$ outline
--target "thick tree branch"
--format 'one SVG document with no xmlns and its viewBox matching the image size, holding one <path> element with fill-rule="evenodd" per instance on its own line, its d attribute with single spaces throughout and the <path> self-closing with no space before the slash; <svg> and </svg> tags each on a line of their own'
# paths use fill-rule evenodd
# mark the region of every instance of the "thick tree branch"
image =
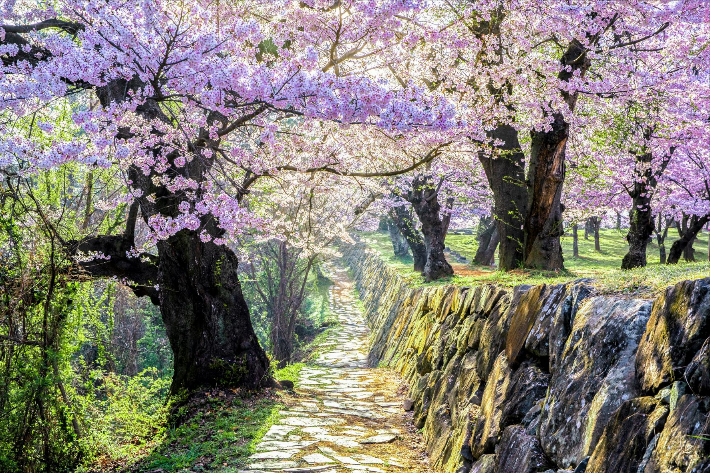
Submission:
<svg viewBox="0 0 710 473">
<path fill-rule="evenodd" d="M 128 253 L 133 249 L 133 240 L 129 240 L 124 236 L 103 235 L 78 241 L 67 242 L 65 249 L 74 259 L 80 267 L 92 277 L 97 278 L 115 277 L 129 281 L 128 285 L 137 296 L 148 296 L 155 305 L 159 305 L 158 291 L 155 287 L 158 280 L 158 258 L 153 255 L 145 254 L 140 257 L 129 257 Z M 77 257 L 79 252 L 93 254 L 98 254 L 98 258 L 88 261 L 80 261 Z"/>
</svg>

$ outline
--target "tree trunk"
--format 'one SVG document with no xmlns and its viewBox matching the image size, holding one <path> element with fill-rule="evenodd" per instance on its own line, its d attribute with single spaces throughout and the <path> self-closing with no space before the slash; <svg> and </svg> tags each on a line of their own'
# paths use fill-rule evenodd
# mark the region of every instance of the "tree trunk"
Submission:
<svg viewBox="0 0 710 473">
<path fill-rule="evenodd" d="M 385 216 L 381 216 L 378 225 L 378 232 L 383 233 L 389 232 L 388 231 L 388 220 Z"/>
<path fill-rule="evenodd" d="M 481 216 L 478 223 L 477 227 L 476 234 L 477 239 L 495 223 L 493 217 Z M 494 209 L 492 209 L 491 214 L 492 216 L 494 213 Z"/>
<path fill-rule="evenodd" d="M 616 229 L 617 231 L 621 231 L 621 213 L 617 211 L 616 214 Z"/>
<path fill-rule="evenodd" d="M 494 210 L 493 217 L 496 223 L 500 242 L 499 251 L 499 268 L 503 270 L 517 269 L 523 265 L 524 259 L 523 247 L 525 236 L 523 228 L 527 199 L 527 189 L 525 185 L 525 157 L 522 153 L 517 130 L 510 125 L 503 125 L 496 128 L 491 134 L 492 139 L 499 140 L 503 143 L 497 150 L 497 155 L 489 157 L 479 152 L 479 158 L 483 166 L 494 200 Z"/>
<path fill-rule="evenodd" d="M 633 199 L 633 210 L 630 211 L 630 225 L 627 237 L 629 249 L 622 261 L 622 269 L 630 269 L 638 267 L 645 267 L 647 263 L 646 251 L 649 238 L 652 234 L 653 230 L 653 222 L 650 207 L 650 199 L 645 197 L 638 197 Z"/>
<path fill-rule="evenodd" d="M 566 170 L 565 159 L 567 142 L 569 135 L 569 124 L 560 112 L 552 113 L 549 131 L 531 131 L 531 147 L 527 178 L 528 194 L 525 223 L 525 266 L 550 270 L 564 269 L 561 241 L 560 237 L 564 234 L 562 215 L 564 208 L 561 202 L 562 191 Z M 584 77 L 591 64 L 587 54 L 587 47 L 577 39 L 571 39 L 561 59 L 562 68 L 558 76 L 561 83 L 570 81 L 575 77 Z M 578 94 L 561 89 L 561 96 L 571 111 L 575 110 Z"/>
<path fill-rule="evenodd" d="M 695 239 L 704 226 L 710 221 L 710 215 L 706 215 L 699 218 L 696 216 L 691 219 L 680 239 L 674 242 L 670 250 L 668 260 L 668 264 L 677 264 L 679 261 L 685 250 Z"/>
<path fill-rule="evenodd" d="M 174 355 L 174 373 L 171 391 L 176 393 L 183 389 L 191 390 L 196 388 L 215 385 L 254 388 L 269 384 L 269 360 L 258 342 L 252 327 L 248 308 L 243 295 L 237 273 L 238 259 L 228 247 L 202 242 L 196 232 L 183 231 L 166 240 L 157 242 L 160 259 L 158 273 L 160 306 L 167 333 Z"/>
<path fill-rule="evenodd" d="M 529 186 L 527 212 L 525 223 L 525 265 L 529 267 L 550 270 L 564 269 L 561 242 L 560 238 L 564 234 L 562 216 L 563 208 L 561 204 L 562 186 L 565 175 L 565 158 L 566 144 L 569 132 L 569 125 L 561 114 L 555 113 L 551 131 L 532 133 L 531 155 L 527 181 Z"/>
<path fill-rule="evenodd" d="M 575 222 L 572 228 L 573 230 L 573 256 L 574 258 L 578 258 L 579 256 L 578 239 L 578 229 L 579 225 Z"/>
<path fill-rule="evenodd" d="M 664 242 L 659 239 L 657 234 L 659 248 L 659 254 L 660 264 L 666 264 L 667 258 L 666 248 Z"/>
<path fill-rule="evenodd" d="M 594 236 L 595 250 L 597 252 L 601 252 L 600 243 L 600 232 L 601 218 L 596 216 L 591 218 L 592 227 Z"/>
<path fill-rule="evenodd" d="M 660 213 L 658 216 L 658 222 L 655 230 L 656 234 L 657 241 L 659 248 L 660 264 L 666 264 L 667 256 L 665 242 L 671 222 L 671 220 L 667 218 L 664 219 Z"/>
<path fill-rule="evenodd" d="M 153 303 L 159 304 L 169 340 L 174 353 L 174 375 L 171 389 L 173 393 L 205 386 L 214 386 L 254 388 L 271 383 L 268 358 L 256 340 L 237 274 L 237 257 L 229 248 L 202 242 L 197 231 L 183 231 L 157 243 L 158 256 L 145 255 L 141 259 L 127 256 L 134 246 L 134 228 L 138 206 L 144 222 L 157 215 L 174 218 L 180 214 L 178 207 L 185 197 L 183 192 L 174 192 L 158 178 L 168 175 L 173 179 L 181 177 L 201 185 L 209 178 L 216 154 L 210 159 L 201 154 L 193 154 L 186 165 L 177 166 L 175 161 L 182 153 L 169 134 L 150 123 L 158 121 L 169 127 L 176 126 L 157 99 L 148 97 L 134 111 L 152 131 L 154 140 L 145 145 L 166 163 L 165 172 L 154 169 L 146 174 L 134 164 L 128 170 L 130 189 L 140 191 L 130 212 L 124 235 L 102 235 L 79 242 L 66 242 L 66 252 L 73 256 L 79 251 L 95 249 L 110 258 L 75 262 L 94 277 L 112 277 L 125 278 L 136 295 L 150 297 Z M 119 106 L 134 94 L 140 94 L 148 84 L 138 75 L 111 80 L 101 87 L 90 87 L 87 82 L 79 81 L 74 85 L 93 91 L 103 108 Z M 2 65 L 10 65 L 19 60 L 26 60 L 32 65 L 52 59 L 51 51 L 30 46 L 18 33 L 8 33 L 0 43 L 10 42 L 29 46 L 10 60 L 3 54 Z M 219 139 L 212 139 L 209 129 L 201 128 L 192 136 L 185 137 L 188 148 L 216 150 L 220 144 Z M 202 230 L 214 237 L 222 234 L 212 217 L 204 217 L 201 222 Z M 253 119 L 265 111 L 266 107 L 244 108 L 243 121 Z M 130 127 L 118 129 L 115 137 L 118 141 L 134 139 Z M 198 190 L 192 194 L 198 202 L 202 194 Z"/>
<path fill-rule="evenodd" d="M 392 219 L 388 219 L 387 223 L 388 227 L 389 234 L 393 248 L 394 255 L 398 258 L 403 258 L 409 256 L 409 248 L 406 240 L 402 234 L 397 226 Z"/>
<path fill-rule="evenodd" d="M 404 205 L 398 207 L 394 207 L 390 212 L 390 216 L 402 235 L 405 239 L 411 251 L 414 265 L 414 270 L 423 274 L 427 259 L 427 250 L 422 236 L 415 226 L 414 220 L 411 214 Z"/>
<path fill-rule="evenodd" d="M 473 260 L 474 264 L 489 266 L 493 264 L 493 260 L 496 248 L 499 242 L 497 227 L 494 222 L 478 236 L 479 245 L 475 256 Z"/>
<path fill-rule="evenodd" d="M 488 227 L 478 236 L 479 245 L 473 262 L 477 265 L 491 266 L 494 262 L 494 258 L 495 252 L 500 240 L 498 231 L 495 222 L 491 222 Z"/>
<path fill-rule="evenodd" d="M 412 190 L 408 193 L 406 198 L 412 205 L 422 226 L 422 231 L 427 253 L 427 259 L 423 274 L 426 281 L 429 282 L 453 275 L 453 269 L 446 259 L 444 251 L 447 226 L 446 218 L 441 216 L 441 206 L 438 199 L 439 187 L 433 185 L 430 175 L 416 175 L 412 183 Z"/>
<path fill-rule="evenodd" d="M 632 208 L 629 213 L 630 225 L 627 237 L 629 250 L 622 260 L 622 269 L 628 269 L 647 266 L 646 252 L 648 243 L 654 229 L 654 225 L 651 207 L 651 201 L 656 183 L 656 178 L 651 167 L 652 156 L 649 152 L 645 154 L 636 156 L 636 172 L 638 176 L 630 193 L 632 200 Z"/>
<path fill-rule="evenodd" d="M 589 240 L 589 236 L 592 232 L 592 229 L 591 218 L 587 218 L 585 221 L 584 234 L 584 238 L 585 240 Z"/>
<path fill-rule="evenodd" d="M 688 244 L 684 250 L 683 252 L 683 256 L 686 262 L 694 262 L 696 261 L 695 256 L 695 250 L 693 246 L 697 238 L 698 237 L 694 237 Z"/>
</svg>

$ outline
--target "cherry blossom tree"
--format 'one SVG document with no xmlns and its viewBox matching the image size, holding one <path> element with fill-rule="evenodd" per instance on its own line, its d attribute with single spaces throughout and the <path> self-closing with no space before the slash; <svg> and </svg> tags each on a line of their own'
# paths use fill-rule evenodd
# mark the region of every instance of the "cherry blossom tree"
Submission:
<svg viewBox="0 0 710 473">
<path fill-rule="evenodd" d="M 618 67 L 623 58 L 653 55 L 658 38 L 666 38 L 666 29 L 684 27 L 680 19 L 690 17 L 697 19 L 705 14 L 701 2 L 679 2 L 571 1 L 557 2 L 480 0 L 468 2 L 444 2 L 431 9 L 428 22 L 419 21 L 412 29 L 408 42 L 421 59 L 400 75 L 424 81 L 430 88 L 448 92 L 459 105 L 460 118 L 471 127 L 470 139 L 481 145 L 480 158 L 494 196 L 496 219 L 501 240 L 500 268 L 511 269 L 524 265 L 549 269 L 562 269 L 563 263 L 559 238 L 562 233 L 562 189 L 566 171 L 566 147 L 572 128 L 584 124 L 574 119 L 580 95 L 603 93 L 625 77 Z"/>
<path fill-rule="evenodd" d="M 44 7 L 31 2 L 3 2 L 0 30 L 1 91 L 0 161 L 5 172 L 29 176 L 35 171 L 73 162 L 92 168 L 115 168 L 122 179 L 122 193 L 112 202 L 128 206 L 123 233 L 58 235 L 89 276 L 123 278 L 137 294 L 149 296 L 160 308 L 174 355 L 173 391 L 217 384 L 252 388 L 270 383 L 268 361 L 253 332 L 237 274 L 238 257 L 226 244 L 247 230 L 267 230 L 264 220 L 240 204 L 255 182 L 282 172 L 323 172 L 370 175 L 376 163 L 371 160 L 364 165 L 353 155 L 334 156 L 327 149 L 339 141 L 334 136 L 343 124 L 376 128 L 400 134 L 421 125 L 433 129 L 446 128 L 453 113 L 444 103 L 413 87 L 401 92 L 359 66 L 345 67 L 343 58 L 355 59 L 341 49 L 362 32 L 373 56 L 384 50 L 393 30 L 413 4 L 404 2 L 351 2 L 350 36 L 339 35 L 327 51 L 319 46 L 342 19 L 337 5 L 331 9 L 326 2 L 252 1 L 234 3 L 180 2 L 145 0 L 135 4 L 78 0 L 63 0 Z M 136 227 L 144 226 L 151 232 L 144 248 L 135 244 Z M 57 124 L 52 119 L 59 106 L 71 111 Z M 266 161 L 263 156 L 286 156 L 278 162 Z M 28 134 L 16 133 L 19 124 L 32 131 Z M 384 171 L 395 170 L 396 163 L 384 163 Z"/>
</svg>

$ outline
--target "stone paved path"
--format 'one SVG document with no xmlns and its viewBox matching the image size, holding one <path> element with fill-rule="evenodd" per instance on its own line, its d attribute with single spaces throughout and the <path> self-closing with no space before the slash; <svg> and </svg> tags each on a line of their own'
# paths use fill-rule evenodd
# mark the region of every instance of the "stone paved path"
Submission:
<svg viewBox="0 0 710 473">
<path fill-rule="evenodd" d="M 419 435 L 414 429 L 408 414 L 403 413 L 399 379 L 389 370 L 367 368 L 368 330 L 350 281 L 344 269 L 333 264 L 329 275 L 335 283 L 330 290 L 331 309 L 338 317 L 340 325 L 333 330 L 318 350 L 316 361 L 301 371 L 295 394 L 285 397 L 286 408 L 282 411 L 280 421 L 271 427 L 257 447 L 257 452 L 250 457 L 251 464 L 241 473 L 272 472 L 302 473 L 385 472 L 430 473 Z"/>
</svg>

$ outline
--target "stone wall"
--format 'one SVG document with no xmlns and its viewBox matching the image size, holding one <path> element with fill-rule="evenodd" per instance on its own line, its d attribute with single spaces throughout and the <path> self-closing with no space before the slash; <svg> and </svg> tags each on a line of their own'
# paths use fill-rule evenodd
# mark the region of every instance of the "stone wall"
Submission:
<svg viewBox="0 0 710 473">
<path fill-rule="evenodd" d="M 585 472 L 602 473 L 710 472 L 710 279 L 687 281 L 670 288 L 655 301 L 596 295 L 583 281 L 560 285 L 522 286 L 510 289 L 487 285 L 476 287 L 410 287 L 373 252 L 360 245 L 344 248 L 344 257 L 352 270 L 372 330 L 371 365 L 386 365 L 399 371 L 409 383 L 416 427 L 422 429 L 435 468 L 447 472 L 472 473 Z"/>
</svg>

